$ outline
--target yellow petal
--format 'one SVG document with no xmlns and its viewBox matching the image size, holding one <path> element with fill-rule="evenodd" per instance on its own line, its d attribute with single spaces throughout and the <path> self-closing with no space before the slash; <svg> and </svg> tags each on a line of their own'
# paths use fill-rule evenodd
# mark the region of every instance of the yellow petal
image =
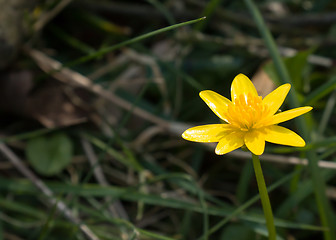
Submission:
<svg viewBox="0 0 336 240">
<path fill-rule="evenodd" d="M 231 86 L 231 97 L 232 103 L 240 94 L 247 95 L 248 95 L 249 92 L 252 96 L 258 96 L 257 92 L 253 84 L 249 78 L 243 74 L 238 74 L 234 79 Z"/>
<path fill-rule="evenodd" d="M 283 103 L 291 87 L 291 85 L 289 84 L 284 84 L 279 87 L 266 96 L 263 100 L 263 103 L 269 108 L 270 114 L 274 115 Z"/>
<path fill-rule="evenodd" d="M 190 141 L 201 142 L 218 142 L 222 138 L 221 134 L 226 131 L 231 130 L 231 126 L 230 128 L 227 124 L 213 124 L 209 125 L 205 125 L 193 127 L 186 130 L 182 135 L 183 138 Z"/>
<path fill-rule="evenodd" d="M 222 155 L 232 151 L 244 145 L 243 134 L 243 133 L 235 131 L 234 132 L 230 132 L 222 137 L 217 146 L 215 150 L 215 153 L 218 155 Z"/>
<path fill-rule="evenodd" d="M 269 125 L 272 125 L 287 121 L 288 120 L 292 119 L 310 111 L 311 109 L 312 111 L 312 107 L 301 107 L 297 108 L 289 110 L 273 115 L 269 123 Z"/>
<path fill-rule="evenodd" d="M 265 146 L 265 142 L 264 133 L 261 131 L 255 130 L 251 130 L 253 131 L 250 131 L 245 134 L 244 141 L 246 146 L 253 154 L 257 155 L 261 155 L 264 151 Z"/>
<path fill-rule="evenodd" d="M 225 114 L 227 111 L 228 106 L 232 104 L 232 102 L 226 98 L 219 94 L 213 91 L 209 90 L 207 90 L 200 92 L 200 96 L 203 100 L 216 115 L 223 120 L 227 122 Z"/>
<path fill-rule="evenodd" d="M 265 129 L 265 140 L 273 143 L 285 145 L 299 147 L 303 147 L 305 146 L 305 142 L 299 135 L 292 131 L 286 128 L 280 126 L 274 125 L 266 128 Z"/>
</svg>

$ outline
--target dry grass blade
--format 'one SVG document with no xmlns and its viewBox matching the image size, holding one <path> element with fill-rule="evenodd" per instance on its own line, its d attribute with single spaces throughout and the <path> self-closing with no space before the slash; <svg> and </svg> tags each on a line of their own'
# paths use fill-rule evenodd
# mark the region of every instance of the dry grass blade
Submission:
<svg viewBox="0 0 336 240">
<path fill-rule="evenodd" d="M 306 166 L 308 165 L 308 161 L 309 160 L 291 156 L 278 155 L 265 153 L 259 158 L 263 161 L 266 161 L 283 164 L 298 165 L 302 165 Z M 228 154 L 229 156 L 241 159 L 249 159 L 250 161 L 251 156 L 249 152 L 245 152 L 238 150 Z M 336 163 L 328 161 L 320 160 L 317 165 L 321 168 L 332 169 L 336 169 Z"/>
</svg>

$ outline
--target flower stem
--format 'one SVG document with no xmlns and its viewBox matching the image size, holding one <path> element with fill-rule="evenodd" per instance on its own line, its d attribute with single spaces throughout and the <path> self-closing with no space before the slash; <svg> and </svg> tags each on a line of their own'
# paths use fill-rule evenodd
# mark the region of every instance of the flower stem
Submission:
<svg viewBox="0 0 336 240">
<path fill-rule="evenodd" d="M 268 230 L 269 240 L 275 240 L 276 238 L 276 232 L 274 224 L 274 220 L 271 206 L 266 186 L 260 163 L 259 157 L 256 155 L 252 154 L 253 165 L 254 167 L 258 187 L 261 201 L 266 221 L 267 228 Z"/>
</svg>

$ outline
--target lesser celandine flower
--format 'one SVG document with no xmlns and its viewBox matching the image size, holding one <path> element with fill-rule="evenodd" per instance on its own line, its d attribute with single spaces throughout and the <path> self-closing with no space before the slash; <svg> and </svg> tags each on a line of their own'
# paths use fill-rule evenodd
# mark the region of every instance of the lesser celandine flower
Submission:
<svg viewBox="0 0 336 240">
<path fill-rule="evenodd" d="M 278 144 L 301 147 L 305 146 L 305 142 L 299 135 L 288 129 L 277 125 L 277 124 L 294 118 L 310 111 L 313 107 L 302 107 L 278 113 L 280 107 L 284 101 L 290 89 L 290 84 L 285 84 L 279 87 L 262 99 L 262 97 L 258 95 L 256 90 L 249 78 L 242 74 L 238 74 L 234 79 L 231 86 L 231 101 L 224 97 L 212 91 L 208 90 L 200 92 L 200 96 L 217 116 L 226 123 L 199 126 L 188 129 L 182 135 L 183 139 L 199 142 L 218 142 L 215 152 L 220 155 L 227 153 L 241 147 L 246 146 L 252 154 L 252 159 L 265 218 L 268 231 L 269 240 L 276 240 L 276 232 L 272 210 L 258 155 L 261 155 L 264 151 L 266 141 Z"/>
<path fill-rule="evenodd" d="M 284 101 L 290 89 L 290 84 L 284 84 L 279 87 L 262 99 L 258 94 L 253 84 L 248 77 L 243 74 L 239 74 L 234 79 L 231 86 L 231 101 L 228 99 L 210 90 L 200 91 L 200 96 L 216 115 L 226 123 L 220 124 L 215 124 L 199 126 L 188 129 L 181 135 L 184 139 L 197 142 L 218 142 L 215 152 L 219 155 L 225 154 L 238 148 L 245 146 L 255 155 L 261 155 L 264 151 L 266 141 L 278 144 L 300 147 L 305 146 L 305 141 L 298 135 L 294 132 L 286 128 L 277 125 L 277 124 L 294 118 L 310 111 L 313 107 L 301 107 L 278 113 L 280 107 Z"/>
</svg>

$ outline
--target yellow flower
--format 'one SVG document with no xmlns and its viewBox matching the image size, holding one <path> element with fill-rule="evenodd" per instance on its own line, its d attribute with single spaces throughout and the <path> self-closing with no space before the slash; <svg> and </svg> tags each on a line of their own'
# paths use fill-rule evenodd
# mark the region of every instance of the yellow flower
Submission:
<svg viewBox="0 0 336 240">
<path fill-rule="evenodd" d="M 305 141 L 298 135 L 294 132 L 286 128 L 276 125 L 279 123 L 292 119 L 310 111 L 313 107 L 301 107 L 278 113 L 278 110 L 284 101 L 290 89 L 291 84 L 285 84 L 279 87 L 262 99 L 258 94 L 253 84 L 248 77 L 243 74 L 239 74 L 234 79 L 231 86 L 231 101 L 224 97 L 212 91 L 208 90 L 200 92 L 200 96 L 214 113 L 226 123 L 220 124 L 215 124 L 199 126 L 188 129 L 181 135 L 184 139 L 197 142 L 218 142 L 215 152 L 219 155 L 225 154 L 245 145 L 254 155 L 261 155 L 264 151 L 265 145 L 265 141 L 278 144 L 300 147 L 305 146 Z"/>
</svg>

